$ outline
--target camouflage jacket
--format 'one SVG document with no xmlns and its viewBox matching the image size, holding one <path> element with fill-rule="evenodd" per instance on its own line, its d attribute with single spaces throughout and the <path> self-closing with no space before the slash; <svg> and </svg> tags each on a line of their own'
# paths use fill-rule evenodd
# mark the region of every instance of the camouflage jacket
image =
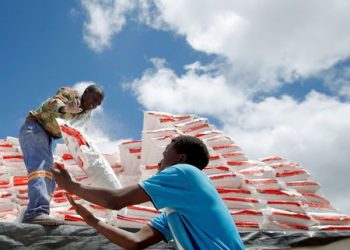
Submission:
<svg viewBox="0 0 350 250">
<path fill-rule="evenodd" d="M 77 90 L 70 88 L 66 87 L 62 87 L 57 91 L 56 95 L 44 101 L 38 109 L 29 112 L 29 117 L 35 117 L 36 119 L 51 136 L 55 138 L 60 138 L 61 134 L 58 123 L 57 124 L 56 118 L 60 118 L 66 120 L 72 121 L 85 120 L 87 121 L 91 116 L 91 112 L 83 112 L 78 114 L 64 113 L 59 112 L 60 108 L 71 102 L 75 99 L 79 99 L 79 103 L 81 98 Z"/>
</svg>

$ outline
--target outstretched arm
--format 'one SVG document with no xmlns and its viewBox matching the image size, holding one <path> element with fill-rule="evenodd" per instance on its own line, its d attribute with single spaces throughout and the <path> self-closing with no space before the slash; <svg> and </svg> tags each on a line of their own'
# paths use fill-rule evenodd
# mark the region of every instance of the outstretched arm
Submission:
<svg viewBox="0 0 350 250">
<path fill-rule="evenodd" d="M 99 188 L 83 185 L 79 183 L 73 181 L 67 171 L 59 164 L 55 163 L 56 169 L 52 170 L 56 181 L 59 186 L 67 191 L 76 195 L 92 203 L 97 204 L 110 209 L 118 210 L 127 206 L 132 205 L 143 203 L 151 200 L 144 190 L 137 184 L 120 189 L 115 190 L 103 188 Z"/>
<path fill-rule="evenodd" d="M 82 205 L 76 203 L 71 197 L 67 196 L 69 201 L 74 208 L 77 212 L 85 221 L 89 225 L 93 227 L 102 234 L 108 239 L 112 242 L 126 249 L 142 249 L 154 244 L 160 241 L 165 239 L 162 233 L 150 226 L 146 225 L 137 232 L 136 233 L 132 233 L 116 227 L 112 226 L 101 221 L 97 218 L 89 211 Z"/>
</svg>

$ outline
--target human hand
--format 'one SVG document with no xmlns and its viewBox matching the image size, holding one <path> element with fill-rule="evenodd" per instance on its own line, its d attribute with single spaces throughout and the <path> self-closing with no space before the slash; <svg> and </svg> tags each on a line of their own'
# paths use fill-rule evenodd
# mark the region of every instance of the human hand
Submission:
<svg viewBox="0 0 350 250">
<path fill-rule="evenodd" d="M 84 109 L 80 108 L 80 99 L 76 98 L 75 98 L 70 102 L 69 102 L 63 107 L 62 108 L 63 113 L 67 113 L 76 114 L 82 112 L 83 110 Z"/>
<path fill-rule="evenodd" d="M 54 164 L 54 168 L 51 170 L 55 178 L 55 180 L 59 187 L 60 187 L 67 190 L 68 187 L 69 189 L 69 185 L 73 183 L 73 182 L 68 172 L 64 169 L 62 165 L 56 162 Z"/>
<path fill-rule="evenodd" d="M 67 198 L 70 203 L 76 211 L 84 220 L 87 224 L 91 226 L 96 225 L 99 220 L 86 208 L 82 205 L 75 202 L 73 198 L 69 195 L 67 195 Z"/>
</svg>

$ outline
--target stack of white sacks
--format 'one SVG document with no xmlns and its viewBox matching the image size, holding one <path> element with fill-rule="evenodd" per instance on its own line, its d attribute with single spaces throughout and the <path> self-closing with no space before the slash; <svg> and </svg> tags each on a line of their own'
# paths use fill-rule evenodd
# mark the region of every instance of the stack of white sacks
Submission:
<svg viewBox="0 0 350 250">
<path fill-rule="evenodd" d="M 75 180 L 90 185 L 107 186 L 113 188 L 130 185 L 148 178 L 157 173 L 158 164 L 162 157 L 162 152 L 174 137 L 185 134 L 197 137 L 204 141 L 210 151 L 210 161 L 208 166 L 203 170 L 209 177 L 229 209 L 239 230 L 350 230 L 350 217 L 333 208 L 327 199 L 320 194 L 320 185 L 312 179 L 309 173 L 296 163 L 289 162 L 281 157 L 275 156 L 257 160 L 248 160 L 241 148 L 229 137 L 222 132 L 217 130 L 204 118 L 200 118 L 193 115 L 175 115 L 158 112 L 145 112 L 142 136 L 142 140 L 135 140 L 125 141 L 119 145 L 119 153 L 116 148 L 115 154 L 101 154 L 80 134 L 62 132 L 67 145 L 59 144 L 56 150 L 55 160 L 61 162 Z M 21 208 L 26 206 L 27 200 L 26 172 L 17 139 L 9 137 L 0 142 L 0 221 L 14 222 Z M 78 202 L 86 205 L 99 217 L 119 227 L 134 228 L 140 228 L 152 218 L 160 214 L 150 202 L 135 206 L 131 206 L 115 214 L 106 209 L 74 197 Z M 65 191 L 57 189 L 55 193 L 51 205 L 53 215 L 74 223 L 83 223 L 81 219 L 70 206 L 65 196 Z M 103 174 L 108 181 L 97 183 L 94 177 L 94 171 L 88 171 L 89 167 L 96 165 L 95 161 L 106 168 Z"/>
</svg>

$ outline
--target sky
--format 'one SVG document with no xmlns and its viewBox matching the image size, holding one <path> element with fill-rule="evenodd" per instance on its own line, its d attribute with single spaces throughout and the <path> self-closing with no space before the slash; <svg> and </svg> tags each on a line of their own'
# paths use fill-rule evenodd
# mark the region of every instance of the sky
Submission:
<svg viewBox="0 0 350 250">
<path fill-rule="evenodd" d="M 60 86 L 85 86 L 92 83 L 102 85 L 107 97 L 94 116 L 94 123 L 102 138 L 115 141 L 127 138 L 140 139 L 144 110 L 156 110 L 177 114 L 190 113 L 209 118 L 209 122 L 230 136 L 244 151 L 251 160 L 273 155 L 278 155 L 297 163 L 310 172 L 314 179 L 320 182 L 322 192 L 337 209 L 350 215 L 350 188 L 348 179 L 350 174 L 350 28 L 350 2 L 343 0 L 287 0 L 283 1 L 271 0 L 260 1 L 246 0 L 179 0 L 175 1 L 155 0 L 109 0 L 37 1 L 1 0 L 0 5 L 0 138 L 18 135 L 18 131 L 28 111 L 36 108 L 44 100 L 52 96 Z"/>
</svg>

